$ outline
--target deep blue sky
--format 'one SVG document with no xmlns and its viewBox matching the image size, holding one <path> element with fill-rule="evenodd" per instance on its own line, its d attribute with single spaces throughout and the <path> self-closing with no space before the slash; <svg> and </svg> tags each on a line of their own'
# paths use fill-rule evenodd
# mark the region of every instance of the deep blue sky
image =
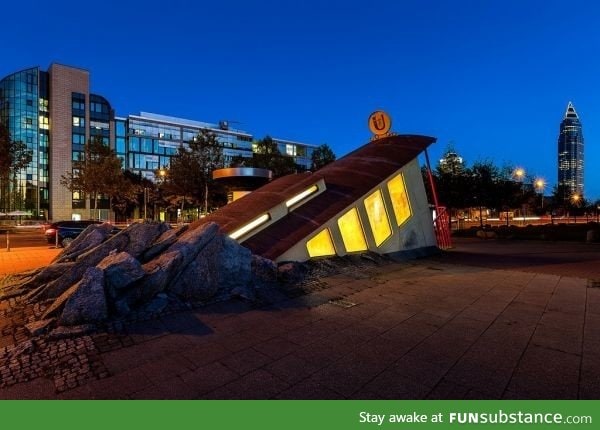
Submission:
<svg viewBox="0 0 600 430">
<path fill-rule="evenodd" d="M 236 1 L 43 1 L 3 3 L 0 77 L 35 64 L 47 68 L 53 61 L 90 70 L 92 91 L 109 99 L 119 116 L 146 111 L 211 122 L 227 119 L 258 137 L 269 135 L 315 144 L 328 143 L 340 157 L 368 140 L 367 115 L 380 108 L 391 114 L 395 132 L 425 134 L 439 138 L 429 153 L 437 161 L 450 142 L 469 164 L 483 159 L 523 166 L 529 174 L 543 176 L 549 182 L 548 194 L 557 179 L 557 131 L 569 100 L 573 101 L 583 123 L 585 140 L 585 197 L 600 198 L 600 122 L 600 30 L 600 6 L 591 1 L 560 0 L 444 1 Z"/>
</svg>

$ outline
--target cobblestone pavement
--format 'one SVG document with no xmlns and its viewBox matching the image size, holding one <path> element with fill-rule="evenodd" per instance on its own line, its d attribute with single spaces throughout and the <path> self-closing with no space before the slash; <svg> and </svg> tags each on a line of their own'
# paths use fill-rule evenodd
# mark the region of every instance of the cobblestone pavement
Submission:
<svg viewBox="0 0 600 430">
<path fill-rule="evenodd" d="M 293 289 L 261 291 L 261 305 L 232 301 L 107 326 L 105 330 L 65 338 L 45 336 L 30 338 L 21 327 L 43 309 L 28 308 L 13 299 L 0 302 L 0 398 L 103 399 L 311 399 L 538 398 L 600 398 L 600 300 L 598 250 L 585 244 L 568 244 L 568 251 L 533 244 L 462 241 L 454 249 L 441 255 L 409 262 L 356 260 L 329 268 L 325 261 L 316 272 L 319 276 Z"/>
</svg>

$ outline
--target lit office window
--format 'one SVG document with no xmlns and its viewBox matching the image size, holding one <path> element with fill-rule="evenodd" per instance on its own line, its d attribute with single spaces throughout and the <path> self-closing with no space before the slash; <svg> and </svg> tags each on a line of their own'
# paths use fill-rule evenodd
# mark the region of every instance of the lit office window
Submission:
<svg viewBox="0 0 600 430">
<path fill-rule="evenodd" d="M 311 258 L 314 257 L 326 256 L 335 255 L 335 249 L 331 237 L 329 230 L 326 228 L 320 232 L 306 243 L 308 253 Z"/>
<path fill-rule="evenodd" d="M 364 202 L 369 221 L 370 226 L 373 233 L 374 239 L 377 246 L 381 245 L 391 234 L 391 229 L 385 206 L 383 200 L 382 195 L 380 190 L 377 190 L 365 199 Z"/>
<path fill-rule="evenodd" d="M 402 174 L 400 174 L 388 182 L 387 186 L 389 191 L 396 220 L 399 226 L 408 220 L 412 214 L 409 200 L 404 179 Z"/>
<path fill-rule="evenodd" d="M 286 144 L 286 155 L 291 156 L 296 156 L 296 145 Z"/>
<path fill-rule="evenodd" d="M 367 246 L 359 216 L 356 208 L 353 208 L 338 219 L 338 226 L 340 230 L 345 248 L 347 252 L 355 252 L 367 250 Z"/>
<path fill-rule="evenodd" d="M 85 118 L 76 116 L 73 116 L 73 120 L 72 122 L 73 126 L 78 127 L 84 127 L 85 125 Z"/>
<path fill-rule="evenodd" d="M 39 128 L 42 129 L 49 129 L 49 120 L 48 116 L 43 115 L 39 115 Z"/>
</svg>

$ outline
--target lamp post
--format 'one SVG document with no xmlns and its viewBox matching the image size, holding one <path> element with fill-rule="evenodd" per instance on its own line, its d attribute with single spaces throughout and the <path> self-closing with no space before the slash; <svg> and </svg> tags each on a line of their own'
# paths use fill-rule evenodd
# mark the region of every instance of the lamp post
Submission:
<svg viewBox="0 0 600 430">
<path fill-rule="evenodd" d="M 167 174 L 167 170 L 164 166 L 159 169 L 159 179 L 160 177 L 159 184 L 159 194 L 161 202 L 161 207 L 162 205 L 162 187 L 164 184 Z M 161 220 L 160 213 L 158 219 L 160 222 Z M 163 222 L 164 220 L 164 216 L 162 220 Z"/>
<path fill-rule="evenodd" d="M 577 210 L 576 210 L 579 206 L 581 202 L 581 196 L 578 194 L 576 193 L 571 196 L 571 202 L 574 209 L 574 221 L 575 225 L 577 222 L 577 218 L 576 220 L 577 214 Z"/>
<path fill-rule="evenodd" d="M 144 187 L 144 206 L 143 210 L 144 208 L 143 214 L 144 212 L 144 221 L 148 220 L 147 219 L 147 208 L 148 192 L 148 188 L 146 187 Z"/>
<path fill-rule="evenodd" d="M 543 210 L 544 200 L 544 196 L 543 194 L 545 186 L 545 182 L 543 178 L 537 178 L 534 182 L 535 189 L 540 193 L 541 199 L 541 207 Z"/>
<path fill-rule="evenodd" d="M 523 181 L 525 177 L 525 170 L 521 167 L 516 167 L 514 171 L 513 172 L 513 177 L 519 182 L 522 193 L 523 197 L 524 196 L 524 192 Z M 523 211 L 523 206 L 521 206 L 521 211 L 522 221 L 524 225 L 525 219 Z"/>
</svg>

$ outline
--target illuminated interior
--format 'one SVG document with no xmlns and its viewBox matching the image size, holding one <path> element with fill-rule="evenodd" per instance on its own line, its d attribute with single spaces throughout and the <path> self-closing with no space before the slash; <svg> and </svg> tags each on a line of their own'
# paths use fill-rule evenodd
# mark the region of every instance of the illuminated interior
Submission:
<svg viewBox="0 0 600 430">
<path fill-rule="evenodd" d="M 330 256 L 336 254 L 332 239 L 330 234 L 329 229 L 326 228 L 320 232 L 306 243 L 307 250 L 310 257 Z"/>
<path fill-rule="evenodd" d="M 238 229 L 233 232 L 229 235 L 231 238 L 236 240 L 255 228 L 268 221 L 270 217 L 269 218 L 269 214 L 264 214 L 259 217 L 255 219 Z"/>
<path fill-rule="evenodd" d="M 376 246 L 380 246 L 392 233 L 390 224 L 383 200 L 381 190 L 377 190 L 366 198 L 364 202 L 370 225 L 375 240 Z"/>
<path fill-rule="evenodd" d="M 368 250 L 363 230 L 358 213 L 357 208 L 352 208 L 338 219 L 337 223 L 340 230 L 345 248 L 347 252 L 355 252 Z"/>
<path fill-rule="evenodd" d="M 309 188 L 296 195 L 290 199 L 286 201 L 286 207 L 290 207 L 302 200 L 308 196 L 318 191 L 318 185 L 314 185 Z"/>
<path fill-rule="evenodd" d="M 404 179 L 402 173 L 401 173 L 389 181 L 387 185 L 390 195 L 394 212 L 399 227 L 410 218 L 412 214 L 410 203 L 408 196 Z"/>
</svg>

